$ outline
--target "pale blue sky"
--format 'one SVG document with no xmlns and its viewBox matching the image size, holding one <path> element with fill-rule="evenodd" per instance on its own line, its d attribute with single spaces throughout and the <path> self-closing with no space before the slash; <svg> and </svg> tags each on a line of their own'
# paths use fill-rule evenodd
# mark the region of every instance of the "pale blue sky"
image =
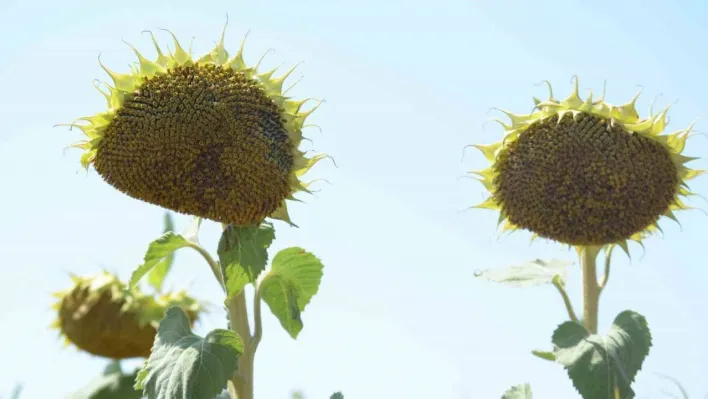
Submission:
<svg viewBox="0 0 708 399">
<path fill-rule="evenodd" d="M 527 232 L 496 238 L 496 213 L 480 210 L 459 212 L 486 197 L 480 184 L 460 177 L 468 170 L 484 167 L 486 161 L 473 150 L 462 156 L 465 144 L 496 142 L 502 130 L 488 120 L 490 106 L 523 113 L 532 110 L 532 96 L 547 96 L 539 81 L 550 79 L 559 98 L 569 94 L 571 76 L 578 73 L 582 89 L 600 93 L 606 78 L 608 101 L 624 104 L 642 84 L 641 113 L 661 93 L 657 107 L 680 100 L 671 110 L 671 129 L 685 128 L 695 117 L 706 117 L 708 82 L 705 78 L 708 6 L 698 1 L 594 1 L 499 1 L 455 0 L 265 1 L 38 1 L 0 0 L 0 178 L 3 227 L 0 231 L 0 339 L 0 394 L 9 392 L 16 381 L 26 382 L 23 399 L 63 397 L 99 373 L 106 361 L 60 347 L 56 334 L 46 328 L 52 320 L 50 292 L 67 287 L 67 272 L 92 273 L 105 266 L 126 277 L 141 260 L 148 242 L 160 235 L 163 210 L 128 198 L 101 181 L 95 172 L 81 172 L 78 152 L 62 148 L 81 138 L 80 132 L 51 126 L 102 110 L 104 100 L 91 85 L 92 78 L 107 79 L 97 62 L 98 53 L 113 70 L 125 71 L 135 57 L 123 39 L 154 55 L 146 29 L 169 28 L 187 45 L 194 36 L 194 54 L 202 54 L 217 40 L 228 12 L 227 47 L 233 52 L 248 29 L 246 61 L 254 64 L 269 47 L 277 50 L 265 58 L 264 67 L 303 62 L 294 77 L 305 76 L 291 94 L 328 100 L 310 119 L 324 130 L 309 129 L 314 149 L 335 155 L 339 168 L 323 162 L 307 176 L 331 180 L 319 194 L 291 207 L 298 230 L 278 223 L 275 249 L 296 245 L 314 252 L 326 263 L 322 288 L 304 314 L 305 327 L 298 341 L 291 340 L 271 315 L 265 317 L 265 335 L 256 360 L 257 398 L 285 398 L 291 389 L 302 388 L 314 399 L 342 390 L 348 399 L 498 398 L 512 384 L 530 382 L 538 398 L 576 398 L 563 368 L 530 356 L 531 348 L 548 349 L 552 330 L 566 318 L 562 304 L 552 287 L 520 290 L 474 280 L 473 271 L 541 257 L 575 260 L 575 254 L 556 244 L 530 243 Z M 697 211 L 681 214 L 682 227 L 664 221 L 665 238 L 647 239 L 645 255 L 635 246 L 633 262 L 617 254 L 611 280 L 601 302 L 600 329 L 605 332 L 616 314 L 628 308 L 646 315 L 656 343 L 635 385 L 640 398 L 655 397 L 662 383 L 651 372 L 667 373 L 679 378 L 696 398 L 707 391 L 708 354 L 706 313 L 708 270 L 704 254 L 707 216 Z M 189 286 L 196 297 L 219 304 L 221 292 L 197 254 L 180 251 L 169 284 L 178 288 Z M 202 334 L 224 323 L 218 305 L 197 329 Z M 206 222 L 200 240 L 214 251 L 220 227 Z M 708 148 L 705 135 L 689 141 L 688 155 L 701 156 Z M 575 268 L 568 285 L 578 308 L 579 274 Z M 691 188 L 707 195 L 706 180 L 696 179 Z M 181 229 L 189 219 L 183 215 L 175 220 Z M 168 35 L 159 32 L 161 42 L 168 43 Z M 707 168 L 702 159 L 692 167 Z M 692 203 L 705 208 L 705 200 Z"/>
</svg>

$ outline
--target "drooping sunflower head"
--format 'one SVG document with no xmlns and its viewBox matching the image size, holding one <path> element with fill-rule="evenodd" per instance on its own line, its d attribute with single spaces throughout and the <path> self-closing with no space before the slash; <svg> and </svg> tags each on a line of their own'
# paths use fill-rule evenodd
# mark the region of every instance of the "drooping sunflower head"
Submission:
<svg viewBox="0 0 708 399">
<path fill-rule="evenodd" d="M 594 102 L 591 93 L 587 99 L 579 98 L 577 77 L 573 93 L 562 101 L 555 100 L 549 82 L 550 98 L 544 102 L 534 98 L 536 106 L 532 114 L 518 115 L 503 111 L 511 120 L 511 125 L 500 122 L 505 131 L 503 140 L 490 145 L 475 145 L 492 164 L 485 170 L 472 172 L 491 194 L 489 198 L 476 207 L 499 210 L 503 231 L 521 229 L 529 230 L 539 237 L 578 247 L 591 246 L 618 245 L 627 251 L 627 240 L 637 241 L 658 230 L 658 221 L 663 215 L 676 220 L 674 211 L 688 209 L 681 198 L 692 195 L 685 182 L 705 172 L 688 168 L 685 163 L 695 159 L 681 155 L 692 127 L 664 135 L 668 107 L 657 115 L 650 114 L 646 119 L 641 119 L 634 105 L 639 95 L 624 105 L 615 106 L 600 99 Z"/>
<path fill-rule="evenodd" d="M 143 293 L 137 288 L 130 289 L 112 273 L 104 272 L 96 275 L 80 277 L 72 276 L 74 285 L 70 289 L 53 294 L 59 299 L 53 306 L 59 315 L 51 327 L 58 329 L 66 343 L 74 344 L 79 349 L 94 355 L 114 359 L 122 359 L 149 356 L 159 322 L 168 308 L 179 305 L 194 324 L 203 310 L 202 305 L 182 291 L 170 293 L 155 297 Z"/>
<path fill-rule="evenodd" d="M 268 217 L 291 223 L 285 200 L 292 200 L 294 192 L 307 191 L 307 183 L 300 181 L 300 177 L 325 156 L 321 154 L 309 158 L 298 148 L 303 140 L 302 131 L 306 119 L 317 107 L 301 112 L 302 105 L 310 99 L 294 101 L 287 96 L 282 84 L 295 68 L 279 77 L 273 77 L 275 69 L 259 74 L 256 67 L 248 67 L 243 60 L 243 42 L 237 54 L 230 58 L 224 46 L 224 33 L 214 49 L 200 58 L 194 58 L 182 48 L 174 35 L 174 50 L 166 56 L 151 33 L 158 56 L 153 62 L 134 49 L 139 61 L 128 74 L 115 73 L 101 64 L 113 81 L 106 92 L 97 87 L 107 100 L 107 110 L 89 117 L 77 118 L 83 123 L 79 127 L 88 138 L 72 146 L 85 150 L 80 162 L 85 167 L 92 165 L 105 181 L 131 197 L 178 212 L 236 225 L 258 224 Z"/>
</svg>

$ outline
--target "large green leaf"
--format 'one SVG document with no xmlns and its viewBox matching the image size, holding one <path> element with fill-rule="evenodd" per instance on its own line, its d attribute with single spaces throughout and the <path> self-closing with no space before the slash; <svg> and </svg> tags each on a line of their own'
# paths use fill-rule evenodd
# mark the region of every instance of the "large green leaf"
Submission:
<svg viewBox="0 0 708 399">
<path fill-rule="evenodd" d="M 95 378 L 78 391 L 69 395 L 67 399 L 141 399 L 142 393 L 133 387 L 137 375 L 137 371 L 130 374 L 124 374 L 121 370 L 117 362 L 109 365 L 105 370 L 103 374 Z"/>
<path fill-rule="evenodd" d="M 632 399 L 635 395 L 631 385 L 643 362 L 647 356 L 652 345 L 652 338 L 645 317 L 633 311 L 624 311 L 617 316 L 608 334 L 604 336 L 590 334 L 580 323 L 569 321 L 560 325 L 554 333 L 552 339 L 556 361 L 564 365 L 575 387 L 584 399 L 614 399 L 614 393 L 617 388 L 622 399 Z"/>
<path fill-rule="evenodd" d="M 501 268 L 488 269 L 475 272 L 475 276 L 484 279 L 516 287 L 523 287 L 547 284 L 552 283 L 555 276 L 559 276 L 561 282 L 565 282 L 567 275 L 569 266 L 574 263 L 555 259 L 545 261 L 540 259 L 536 259 L 519 265 L 514 265 Z"/>
<path fill-rule="evenodd" d="M 203 338 L 192 333 L 189 327 L 189 320 L 183 310 L 178 307 L 172 307 L 166 313 L 164 319 L 160 322 L 151 355 L 143 368 L 138 374 L 135 385 L 136 389 L 142 389 L 149 399 L 189 399 L 214 398 L 225 389 L 227 382 L 237 370 L 238 359 L 243 352 L 243 344 L 237 333 L 222 329 L 213 330 Z"/>
<path fill-rule="evenodd" d="M 159 293 L 162 289 L 163 282 L 170 270 L 174 261 L 174 252 L 170 252 L 169 254 L 159 261 L 157 263 L 149 272 L 147 276 L 148 283 L 156 289 Z M 174 232 L 174 224 L 170 213 L 166 211 L 164 218 L 164 228 L 163 233 Z"/>
<path fill-rule="evenodd" d="M 342 393 L 340 392 L 336 392 L 330 396 L 330 399 L 344 399 L 344 397 Z"/>
<path fill-rule="evenodd" d="M 267 250 L 275 238 L 275 234 L 272 225 L 264 224 L 260 226 L 235 226 L 229 225 L 222 233 L 218 246 L 218 254 L 225 281 L 227 292 L 229 298 L 239 294 L 248 283 L 253 283 L 265 268 L 268 260 Z"/>
<path fill-rule="evenodd" d="M 163 260 L 174 253 L 178 249 L 190 246 L 194 244 L 181 235 L 171 232 L 167 232 L 157 239 L 150 243 L 144 259 L 144 263 L 138 266 L 132 273 L 129 282 L 130 287 L 134 286 L 149 272 Z"/>
<path fill-rule="evenodd" d="M 532 394 L 530 385 L 528 383 L 526 384 L 517 385 L 512 387 L 503 394 L 502 399 L 532 399 Z"/>
<path fill-rule="evenodd" d="M 277 317 L 285 330 L 289 333 L 292 338 L 296 338 L 303 327 L 301 313 L 312 298 L 317 292 L 323 275 L 323 265 L 317 257 L 299 247 L 291 247 L 281 251 L 274 257 L 271 269 L 262 281 L 259 288 L 260 296 L 268 305 L 273 314 Z"/>
</svg>

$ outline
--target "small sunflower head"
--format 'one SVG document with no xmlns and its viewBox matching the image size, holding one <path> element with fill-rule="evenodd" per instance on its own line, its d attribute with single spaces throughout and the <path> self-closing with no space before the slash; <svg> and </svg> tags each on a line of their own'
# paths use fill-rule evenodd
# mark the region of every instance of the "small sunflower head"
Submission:
<svg viewBox="0 0 708 399">
<path fill-rule="evenodd" d="M 499 210 L 504 230 L 525 229 L 540 237 L 579 247 L 588 246 L 619 245 L 626 249 L 627 240 L 638 241 L 658 229 L 658 220 L 665 215 L 675 220 L 674 211 L 688 208 L 680 198 L 691 195 L 686 182 L 704 172 L 690 169 L 685 164 L 694 159 L 682 155 L 691 127 L 664 135 L 668 109 L 641 120 L 635 107 L 638 95 L 624 105 L 614 106 L 601 100 L 593 101 L 592 94 L 586 99 L 579 98 L 577 78 L 573 93 L 563 101 L 554 100 L 552 93 L 546 102 L 535 99 L 536 107 L 532 114 L 518 115 L 503 111 L 511 120 L 511 126 L 500 121 L 506 133 L 501 141 L 490 145 L 476 145 L 493 165 L 484 170 L 473 172 L 492 195 L 478 207 Z"/>
<path fill-rule="evenodd" d="M 286 96 L 282 85 L 294 68 L 278 78 L 273 76 L 275 70 L 259 73 L 255 67 L 248 67 L 243 60 L 243 46 L 232 58 L 224 48 L 224 34 L 212 51 L 197 59 L 183 49 L 174 36 L 174 52 L 165 55 L 152 35 L 158 56 L 154 61 L 149 60 L 136 50 L 138 62 L 127 75 L 116 73 L 101 65 L 113 80 L 113 85 L 106 84 L 107 92 L 100 90 L 107 100 L 107 110 L 92 116 L 77 119 L 85 123 L 77 125 L 88 137 L 73 146 L 85 150 L 80 162 L 85 167 L 92 165 L 103 179 L 117 189 L 134 198 L 178 212 L 236 225 L 258 224 L 268 217 L 290 222 L 285 201 L 292 200 L 294 192 L 307 191 L 307 185 L 299 178 L 325 155 L 318 154 L 309 159 L 298 147 L 303 139 L 302 130 L 306 117 L 315 110 L 300 111 L 306 100 L 293 100 Z"/>
<path fill-rule="evenodd" d="M 184 291 L 165 294 L 155 297 L 141 293 L 137 288 L 130 289 L 113 274 L 105 272 L 96 275 L 80 277 L 72 276 L 74 284 L 72 288 L 55 294 L 59 301 L 52 307 L 58 312 L 58 317 L 52 326 L 60 331 L 67 343 L 71 343 L 80 349 L 94 355 L 114 359 L 122 359 L 149 356 L 154 340 L 158 323 L 163 317 L 166 310 L 171 307 L 180 306 L 194 324 L 203 308 L 195 299 L 188 297 Z"/>
</svg>

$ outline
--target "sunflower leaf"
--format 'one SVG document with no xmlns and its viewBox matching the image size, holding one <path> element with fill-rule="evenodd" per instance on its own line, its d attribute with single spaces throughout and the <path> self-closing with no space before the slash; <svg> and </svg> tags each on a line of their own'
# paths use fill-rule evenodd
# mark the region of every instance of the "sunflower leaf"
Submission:
<svg viewBox="0 0 708 399">
<path fill-rule="evenodd" d="M 178 249 L 190 246 L 194 244 L 181 235 L 171 232 L 167 232 L 157 239 L 151 242 L 144 258 L 144 263 L 138 266 L 132 273 L 129 282 L 131 288 L 135 286 L 142 278 L 162 261 Z"/>
<path fill-rule="evenodd" d="M 555 330 L 552 340 L 557 361 L 565 367 L 577 391 L 586 399 L 605 399 L 614 397 L 615 390 L 619 390 L 619 398 L 632 399 L 635 395 L 631 385 L 652 345 L 652 338 L 645 317 L 633 311 L 623 311 L 616 317 L 609 333 L 604 336 L 591 334 L 579 323 L 570 321 L 563 323 Z"/>
<path fill-rule="evenodd" d="M 518 265 L 514 265 L 501 268 L 487 269 L 475 272 L 475 277 L 499 283 L 516 287 L 524 287 L 551 284 L 557 275 L 563 283 L 567 276 L 569 266 L 574 263 L 555 259 L 548 261 L 538 259 Z"/>
<path fill-rule="evenodd" d="M 279 320 L 284 329 L 289 333 L 292 338 L 296 338 L 303 327 L 301 314 L 313 296 L 317 293 L 323 274 L 323 265 L 319 259 L 312 254 L 298 247 L 293 247 L 280 250 L 273 259 L 272 267 L 262 281 L 259 287 L 260 296 L 266 303 L 272 312 Z"/>
<path fill-rule="evenodd" d="M 260 226 L 237 226 L 229 225 L 222 233 L 218 246 L 218 254 L 225 281 L 228 298 L 238 295 L 248 283 L 254 283 L 260 274 L 265 269 L 268 259 L 267 250 L 275 238 L 274 228 L 267 223 Z"/>
<path fill-rule="evenodd" d="M 137 375 L 137 370 L 130 374 L 124 374 L 116 363 L 111 363 L 101 375 L 93 379 L 85 386 L 79 390 L 69 395 L 67 399 L 141 399 L 142 393 L 133 387 L 134 382 Z"/>
<path fill-rule="evenodd" d="M 147 276 L 148 282 L 156 291 L 161 292 L 163 283 L 172 266 L 174 259 L 174 253 L 171 252 L 157 263 L 149 272 Z M 166 211 L 164 218 L 164 228 L 163 233 L 174 232 L 174 224 L 170 213 Z"/>
<path fill-rule="evenodd" d="M 532 350 L 532 354 L 542 359 L 554 362 L 556 358 L 555 354 L 552 352 L 537 350 Z"/>
<path fill-rule="evenodd" d="M 330 396 L 330 399 L 344 399 L 344 395 L 340 392 L 336 392 Z"/>
<path fill-rule="evenodd" d="M 190 322 L 186 314 L 178 307 L 171 307 L 159 325 L 152 352 L 145 365 L 139 372 L 135 382 L 135 389 L 143 389 L 143 393 L 150 399 L 175 399 L 214 398 L 224 390 L 228 381 L 237 370 L 239 357 L 243 352 L 243 344 L 237 333 L 222 329 L 214 329 L 203 338 L 192 333 L 189 327 Z"/>
<path fill-rule="evenodd" d="M 502 399 L 532 399 L 532 394 L 530 384 L 526 383 L 526 384 L 517 385 L 512 387 L 503 394 Z"/>
</svg>

